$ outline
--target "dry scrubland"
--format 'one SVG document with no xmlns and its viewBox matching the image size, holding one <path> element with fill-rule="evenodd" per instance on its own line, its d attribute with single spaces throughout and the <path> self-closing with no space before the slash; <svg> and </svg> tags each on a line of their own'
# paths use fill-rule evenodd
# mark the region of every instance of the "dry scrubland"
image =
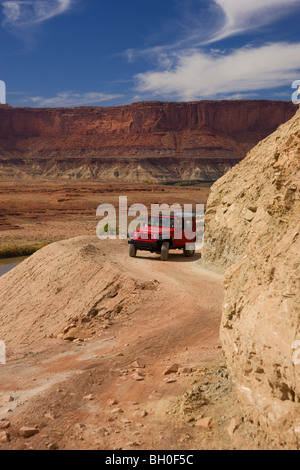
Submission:
<svg viewBox="0 0 300 470">
<path fill-rule="evenodd" d="M 96 210 L 98 205 L 108 203 L 118 208 L 119 196 L 128 196 L 128 206 L 136 203 L 145 204 L 149 210 L 152 203 L 179 203 L 206 204 L 211 184 L 203 184 L 190 187 L 164 186 L 152 184 L 134 185 L 99 184 L 90 182 L 75 182 L 61 183 L 39 182 L 23 184 L 18 183 L 0 182 L 0 205 L 2 209 L 0 215 L 0 257 L 26 255 L 28 250 L 33 252 L 44 244 L 59 240 L 82 235 L 95 235 L 98 221 L 96 217 Z"/>
<path fill-rule="evenodd" d="M 1 220 L 3 242 L 10 243 L 41 241 L 55 233 L 61 238 L 70 238 L 45 247 L 0 279 L 0 331 L 8 347 L 8 364 L 1 369 L 2 377 L 0 397 L 0 449 L 299 449 L 300 409 L 300 369 L 292 360 L 294 341 L 300 339 L 299 292 L 300 215 L 299 198 L 300 172 L 300 110 L 294 118 L 253 149 L 244 160 L 214 185 L 207 205 L 205 245 L 203 253 L 190 260 L 179 253 L 171 254 L 169 261 L 163 264 L 157 255 L 146 253 L 135 259 L 129 258 L 126 242 L 100 241 L 93 235 L 96 223 L 95 207 L 102 202 L 116 202 L 121 189 L 110 185 L 64 183 L 62 187 L 51 183 L 18 186 L 7 183 L 2 185 L 1 202 L 7 202 L 8 208 Z M 149 185 L 136 188 L 129 185 L 121 188 L 129 194 L 129 202 L 206 202 L 209 188 L 178 188 Z"/>
</svg>

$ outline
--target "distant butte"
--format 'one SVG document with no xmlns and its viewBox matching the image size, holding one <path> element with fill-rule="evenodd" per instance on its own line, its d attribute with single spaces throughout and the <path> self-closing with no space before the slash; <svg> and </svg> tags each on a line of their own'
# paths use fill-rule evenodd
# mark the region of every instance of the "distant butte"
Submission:
<svg viewBox="0 0 300 470">
<path fill-rule="evenodd" d="M 242 159 L 260 141 L 272 133 L 282 124 L 292 118 L 298 109 L 290 102 L 260 101 L 250 101 L 205 101 L 186 103 L 156 102 L 145 102 L 124 106 L 100 108 L 92 107 L 47 109 L 0 107 L 0 180 L 41 179 L 51 180 L 70 179 L 97 180 L 103 182 L 171 182 L 187 180 L 212 181 L 216 180 Z"/>
</svg>

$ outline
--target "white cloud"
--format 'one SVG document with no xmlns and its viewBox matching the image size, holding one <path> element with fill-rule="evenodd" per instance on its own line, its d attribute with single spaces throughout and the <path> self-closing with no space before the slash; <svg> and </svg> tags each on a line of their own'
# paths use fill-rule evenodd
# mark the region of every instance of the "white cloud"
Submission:
<svg viewBox="0 0 300 470">
<path fill-rule="evenodd" d="M 0 3 L 2 7 L 2 11 L 3 17 L 2 26 L 14 32 L 17 32 L 21 30 L 25 30 L 35 25 L 37 25 L 68 11 L 72 6 L 75 0 L 2 0 Z"/>
<path fill-rule="evenodd" d="M 173 55 L 174 66 L 162 71 L 150 71 L 136 75 L 137 92 L 154 96 L 181 99 L 186 101 L 207 98 L 214 98 L 228 95 L 252 92 L 265 89 L 270 89 L 284 85 L 288 85 L 299 76 L 300 68 L 300 44 L 275 43 L 257 47 L 245 47 L 225 54 L 214 51 L 207 53 L 196 49 L 181 51 Z"/>
<path fill-rule="evenodd" d="M 213 42 L 233 35 L 257 28 L 275 21 L 279 18 L 291 12 L 291 7 L 298 5 L 300 5 L 300 0 L 218 0 L 214 0 L 217 5 L 222 9 L 225 16 L 225 23 L 220 30 L 213 35 L 209 42 Z"/>
<path fill-rule="evenodd" d="M 29 106 L 42 107 L 72 107 L 81 106 L 96 105 L 96 104 L 116 99 L 121 97 L 124 95 L 116 94 L 107 94 L 96 92 L 88 92 L 82 94 L 68 91 L 59 93 L 54 97 L 50 98 L 39 96 L 31 97 L 22 101 L 31 105 Z"/>
<path fill-rule="evenodd" d="M 176 52 L 180 50 L 205 46 L 234 35 L 240 35 L 249 31 L 258 29 L 265 25 L 270 24 L 279 19 L 292 13 L 293 10 L 300 10 L 300 0 L 209 0 L 210 2 L 206 10 L 197 16 L 195 12 L 183 10 L 185 14 L 186 19 L 181 22 L 182 30 L 178 30 L 178 38 L 172 43 L 150 47 L 146 49 L 129 49 L 124 52 L 124 55 L 130 63 L 137 58 L 143 58 L 151 61 L 156 60 L 159 65 L 170 60 L 172 52 Z"/>
<path fill-rule="evenodd" d="M 299 11 L 300 0 L 210 0 L 209 8 L 203 9 L 201 15 L 196 16 L 190 12 L 184 25 L 185 34 L 172 43 L 142 50 L 133 50 L 127 51 L 128 60 L 132 61 L 136 58 L 142 58 L 150 64 L 154 64 L 149 71 L 136 75 L 136 94 L 142 99 L 148 99 L 154 97 L 189 100 L 205 98 L 227 98 L 232 96 L 245 97 L 263 89 L 270 89 L 284 85 L 289 86 L 292 81 L 299 76 L 300 66 L 300 55 L 299 44 L 283 43 L 269 43 L 262 46 L 244 46 L 237 50 L 221 49 L 217 41 L 235 35 L 240 35 L 251 30 L 261 29 L 260 40 L 264 37 L 262 27 L 292 13 L 293 9 Z M 208 50 L 210 43 L 213 47 Z"/>
</svg>

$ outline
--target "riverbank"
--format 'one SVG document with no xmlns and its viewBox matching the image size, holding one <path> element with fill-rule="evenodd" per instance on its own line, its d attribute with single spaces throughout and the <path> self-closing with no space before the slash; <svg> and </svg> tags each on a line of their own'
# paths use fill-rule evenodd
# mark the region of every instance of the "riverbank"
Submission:
<svg viewBox="0 0 300 470">
<path fill-rule="evenodd" d="M 13 257 L 15 258 L 0 259 L 0 277 L 10 271 L 17 266 L 27 258 L 28 257 Z"/>
<path fill-rule="evenodd" d="M 0 261 L 2 260 L 21 257 L 27 257 L 33 254 L 37 251 L 51 243 L 51 241 L 43 241 L 45 242 L 38 243 L 31 245 L 26 246 L 18 245 L 9 246 L 1 247 L 0 250 Z M 0 264 L 1 266 L 1 261 Z"/>
</svg>

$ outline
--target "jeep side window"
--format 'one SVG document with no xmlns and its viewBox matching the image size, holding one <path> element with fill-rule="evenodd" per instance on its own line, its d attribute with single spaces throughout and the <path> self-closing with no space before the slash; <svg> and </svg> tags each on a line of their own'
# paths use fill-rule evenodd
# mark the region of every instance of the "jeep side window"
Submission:
<svg viewBox="0 0 300 470">
<path fill-rule="evenodd" d="M 185 223 L 185 229 L 189 231 L 193 231 L 193 221 L 191 220 L 186 220 Z"/>
<path fill-rule="evenodd" d="M 172 228 L 173 230 L 174 226 L 174 219 L 172 218 L 168 219 L 170 218 L 162 218 L 162 227 L 167 228 Z"/>
<path fill-rule="evenodd" d="M 148 222 L 148 226 L 151 227 L 159 227 L 159 218 L 157 217 L 149 217 Z"/>
<path fill-rule="evenodd" d="M 151 227 L 155 227 L 174 228 L 174 218 L 162 217 L 150 217 L 148 220 L 148 226 Z"/>
</svg>

